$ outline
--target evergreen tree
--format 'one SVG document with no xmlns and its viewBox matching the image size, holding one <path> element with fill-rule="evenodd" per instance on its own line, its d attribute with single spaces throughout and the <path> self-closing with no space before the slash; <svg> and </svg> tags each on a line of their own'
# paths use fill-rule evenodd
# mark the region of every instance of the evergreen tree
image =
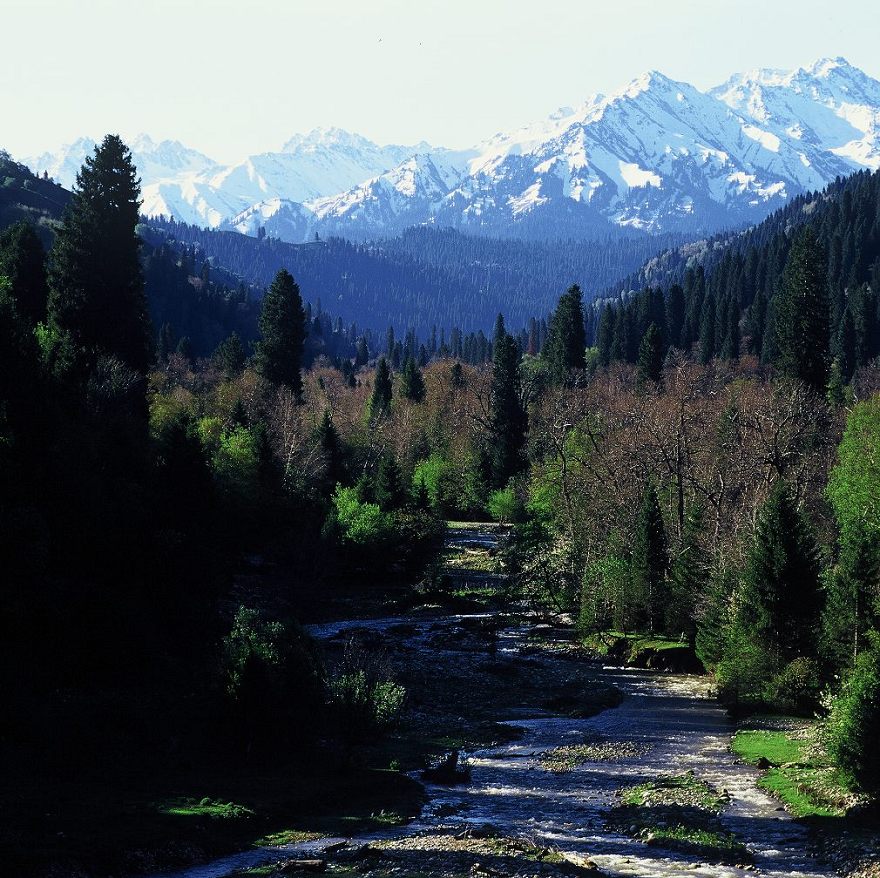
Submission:
<svg viewBox="0 0 880 878">
<path fill-rule="evenodd" d="M 45 261 L 45 253 L 39 237 L 31 224 L 25 221 L 21 221 L 0 232 L 0 276 L 5 276 L 10 284 L 10 293 L 15 301 L 18 314 L 31 325 L 45 321 L 48 292 Z"/>
<path fill-rule="evenodd" d="M 390 511 L 401 507 L 407 498 L 407 494 L 400 469 L 393 454 L 386 452 L 380 460 L 375 482 L 374 495 L 376 502 L 383 511 Z"/>
<path fill-rule="evenodd" d="M 686 303 L 683 289 L 680 285 L 674 284 L 670 287 L 666 303 L 666 322 L 670 347 L 681 348 L 685 321 Z"/>
<path fill-rule="evenodd" d="M 741 339 L 740 330 L 740 311 L 738 302 L 735 296 L 731 296 L 727 306 L 725 318 L 726 332 L 721 352 L 722 359 L 730 361 L 738 361 L 740 354 Z"/>
<path fill-rule="evenodd" d="M 685 523 L 680 550 L 672 562 L 670 572 L 670 601 L 666 614 L 667 629 L 672 636 L 684 634 L 690 645 L 695 647 L 697 631 L 696 625 L 698 602 L 707 594 L 709 583 L 710 558 L 702 545 L 704 525 L 702 511 L 696 503 L 689 511 Z"/>
<path fill-rule="evenodd" d="M 548 339 L 542 351 L 542 356 L 548 364 L 552 374 L 559 382 L 567 379 L 573 370 L 583 370 L 585 366 L 585 356 L 586 342 L 582 295 L 579 285 L 573 285 L 560 298 L 556 309 L 551 319 Z"/>
<path fill-rule="evenodd" d="M 400 396 L 420 404 L 424 400 L 425 394 L 425 388 L 424 379 L 421 370 L 411 356 L 406 362 L 401 376 L 400 391 Z"/>
<path fill-rule="evenodd" d="M 214 353 L 214 359 L 227 377 L 236 377 L 242 372 L 246 359 L 244 348 L 237 333 L 233 332 L 230 336 L 220 343 Z"/>
<path fill-rule="evenodd" d="M 77 177 L 76 187 L 50 254 L 48 274 L 49 294 L 47 310 L 50 328 L 61 345 L 69 345 L 78 367 L 90 370 L 102 355 L 114 356 L 138 372 L 146 372 L 151 360 L 151 336 L 140 258 L 140 242 L 136 233 L 140 204 L 139 183 L 129 150 L 118 136 L 109 134 L 86 161 Z"/>
<path fill-rule="evenodd" d="M 789 488 L 780 480 L 775 483 L 760 512 L 755 538 L 737 599 L 737 618 L 743 630 L 750 633 L 774 658 L 778 667 L 796 657 L 813 655 L 817 643 L 818 621 L 822 605 L 822 594 L 817 546 L 806 519 L 798 509 Z"/>
<path fill-rule="evenodd" d="M 522 405 L 519 372 L 520 354 L 515 340 L 506 334 L 497 340 L 494 351 L 490 401 L 489 451 L 490 459 L 490 480 L 492 489 L 503 487 L 511 476 L 522 468 L 522 454 L 527 426 L 527 415 Z"/>
<path fill-rule="evenodd" d="M 849 383 L 852 379 L 856 366 L 858 343 L 855 322 L 850 308 L 846 307 L 843 312 L 836 337 L 836 359 L 839 365 L 841 376 L 844 382 Z"/>
<path fill-rule="evenodd" d="M 387 414 L 390 409 L 392 397 L 392 384 L 391 373 L 386 359 L 382 356 L 378 361 L 375 373 L 373 389 L 369 404 L 369 418 L 374 420 Z"/>
<path fill-rule="evenodd" d="M 452 365 L 450 368 L 450 379 L 453 387 L 458 388 L 464 387 L 465 381 L 461 363 L 456 361 Z"/>
<path fill-rule="evenodd" d="M 778 352 L 777 365 L 783 374 L 802 381 L 817 391 L 824 391 L 827 384 L 829 367 L 829 312 L 827 266 L 824 252 L 812 229 L 808 225 L 800 231 L 793 241 L 782 277 L 781 287 L 775 302 L 775 329 Z"/>
<path fill-rule="evenodd" d="M 614 353 L 613 348 L 615 337 L 615 310 L 610 304 L 606 304 L 603 309 L 599 324 L 597 339 L 598 361 L 601 366 L 607 368 L 612 360 Z"/>
<path fill-rule="evenodd" d="M 173 329 L 170 323 L 164 322 L 160 330 L 157 342 L 157 358 L 160 364 L 164 364 L 168 357 L 175 350 Z"/>
<path fill-rule="evenodd" d="M 506 333 L 503 314 L 498 312 L 495 323 L 493 333 L 493 344 L 497 343 L 498 339 L 505 335 Z"/>
<path fill-rule="evenodd" d="M 645 620 L 651 632 L 662 630 L 669 601 L 667 577 L 668 561 L 666 534 L 657 496 L 653 486 L 650 482 L 646 484 L 637 523 L 632 555 L 631 570 L 634 588 L 642 596 Z"/>
<path fill-rule="evenodd" d="M 640 383 L 651 382 L 657 385 L 662 379 L 662 374 L 664 354 L 662 335 L 656 323 L 652 322 L 645 333 L 639 346 L 638 363 L 638 379 Z"/>
<path fill-rule="evenodd" d="M 700 345 L 700 362 L 705 365 L 709 363 L 714 358 L 716 351 L 716 302 L 714 293 L 710 291 L 704 298 L 701 312 L 699 337 Z"/>
<path fill-rule="evenodd" d="M 325 462 L 325 474 L 324 483 L 331 493 L 338 483 L 344 482 L 344 455 L 341 440 L 332 420 L 330 409 L 325 409 L 320 423 L 316 432 L 316 437 Z"/>
<path fill-rule="evenodd" d="M 257 367 L 263 377 L 272 384 L 288 387 L 298 399 L 302 392 L 301 368 L 305 338 L 305 316 L 299 289 L 293 278 L 284 268 L 278 272 L 264 296 L 259 321 L 261 340 L 257 345 Z"/>
</svg>

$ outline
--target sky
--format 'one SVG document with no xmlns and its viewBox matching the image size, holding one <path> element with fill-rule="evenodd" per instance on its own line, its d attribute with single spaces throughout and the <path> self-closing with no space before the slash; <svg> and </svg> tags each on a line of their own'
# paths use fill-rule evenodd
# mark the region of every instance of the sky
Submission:
<svg viewBox="0 0 880 878">
<path fill-rule="evenodd" d="M 705 90 L 736 72 L 756 67 L 796 68 L 826 56 L 842 56 L 875 78 L 880 78 L 880 58 L 876 50 L 880 13 L 874 0 L 563 0 L 213 0 L 0 0 L 0 145 L 18 158 L 33 155 L 85 135 L 98 139 L 110 131 L 129 137 L 144 131 L 156 139 L 175 138 L 223 163 L 251 154 L 278 149 L 291 135 L 320 126 L 339 126 L 383 143 L 430 143 L 462 148 L 549 114 L 557 107 L 580 104 L 589 94 L 613 92 L 650 68 Z"/>
</svg>

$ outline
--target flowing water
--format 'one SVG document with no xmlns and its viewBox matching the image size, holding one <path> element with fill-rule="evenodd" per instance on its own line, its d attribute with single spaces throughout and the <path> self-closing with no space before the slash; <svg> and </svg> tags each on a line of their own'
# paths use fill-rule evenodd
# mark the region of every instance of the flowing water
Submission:
<svg viewBox="0 0 880 878">
<path fill-rule="evenodd" d="M 502 836 L 527 838 L 591 860 L 610 875 L 669 876 L 686 874 L 716 878 L 754 874 L 773 876 L 830 876 L 811 859 L 808 830 L 783 811 L 777 802 L 757 788 L 757 769 L 736 763 L 728 748 L 733 729 L 724 711 L 709 695 L 705 678 L 597 665 L 595 676 L 618 687 L 626 695 L 621 705 L 588 719 L 568 719 L 529 711 L 525 717 L 514 711 L 498 718 L 526 731 L 518 741 L 467 755 L 473 773 L 470 785 L 459 787 L 428 786 L 429 800 L 421 817 L 410 825 L 369 837 L 373 839 L 459 829 L 465 826 L 489 824 Z M 706 864 L 682 854 L 664 852 L 606 827 L 603 812 L 614 803 L 617 790 L 664 775 L 689 772 L 730 794 L 730 803 L 720 820 L 753 854 L 754 868 Z M 541 754 L 560 746 L 580 743 L 597 734 L 610 741 L 632 745 L 637 755 L 612 761 L 587 762 L 561 774 L 542 768 Z M 338 840 L 326 840 L 246 853 L 175 873 L 175 878 L 220 878 L 233 870 L 278 858 L 279 853 L 316 853 Z M 315 638 L 344 637 L 347 630 L 369 628 L 378 631 L 413 620 L 404 617 L 313 626 Z M 501 651 L 512 654 L 527 646 L 525 631 L 512 628 L 501 635 Z M 416 648 L 438 621 L 454 630 L 461 617 L 418 623 L 409 643 Z"/>
<path fill-rule="evenodd" d="M 464 826 L 489 824 L 502 836 L 527 838 L 576 856 L 589 857 L 605 874 L 666 877 L 685 874 L 718 878 L 756 874 L 771 876 L 830 876 L 811 858 L 808 830 L 757 787 L 758 770 L 736 762 L 728 748 L 733 728 L 723 709 L 710 697 L 705 678 L 597 665 L 595 676 L 618 687 L 626 696 L 621 704 L 589 719 L 568 719 L 531 710 L 524 714 L 513 711 L 496 718 L 525 730 L 517 742 L 467 754 L 472 773 L 471 783 L 461 787 L 428 786 L 429 800 L 420 818 L 406 827 L 369 836 L 374 839 L 462 830 Z M 720 821 L 752 854 L 755 866 L 709 865 L 686 855 L 669 853 L 607 828 L 603 813 L 616 802 L 617 790 L 663 776 L 688 772 L 729 793 L 730 801 Z M 416 620 L 404 617 L 311 626 L 310 632 L 319 640 L 344 637 L 347 631 L 370 629 L 379 632 L 407 623 L 414 626 L 406 646 L 427 650 L 429 634 L 440 626 L 450 631 L 460 629 L 463 616 Z M 630 746 L 629 751 L 640 755 L 580 764 L 561 774 L 542 768 L 541 755 L 560 746 L 582 743 L 593 736 Z M 235 870 L 277 859 L 280 854 L 315 854 L 339 840 L 322 839 L 316 842 L 248 852 L 176 873 L 174 878 L 220 878 Z M 531 660 L 553 661 L 552 655 L 531 651 L 525 629 L 513 627 L 499 633 L 499 652 L 510 655 L 529 650 Z M 442 652 L 433 647 L 438 664 L 442 666 Z M 456 537 L 473 541 L 473 536 L 463 532 Z"/>
</svg>

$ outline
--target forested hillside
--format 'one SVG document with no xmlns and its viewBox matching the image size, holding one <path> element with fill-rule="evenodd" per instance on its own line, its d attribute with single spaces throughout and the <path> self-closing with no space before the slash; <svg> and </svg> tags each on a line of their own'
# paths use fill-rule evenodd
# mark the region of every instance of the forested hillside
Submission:
<svg viewBox="0 0 880 878">
<path fill-rule="evenodd" d="M 596 340 L 598 361 L 603 364 L 618 360 L 636 363 L 640 345 L 652 323 L 657 327 L 664 353 L 671 348 L 693 352 L 704 364 L 716 357 L 735 360 L 741 352 L 755 354 L 763 364 L 774 361 L 778 352 L 774 326 L 785 307 L 785 268 L 798 237 L 807 229 L 828 284 L 821 306 L 830 325 L 827 344 L 844 381 L 880 353 L 880 304 L 876 292 L 880 278 L 880 174 L 863 172 L 837 182 L 820 193 L 801 197 L 753 229 L 674 249 L 651 261 L 622 287 L 629 291 L 634 283 L 648 284 L 641 293 L 626 292 L 597 306 L 601 314 Z"/>
<path fill-rule="evenodd" d="M 216 232 L 182 224 L 151 220 L 149 225 L 169 241 L 198 246 L 200 252 L 251 283 L 266 286 L 280 267 L 286 266 L 297 278 L 306 300 L 315 305 L 319 299 L 324 309 L 348 323 L 382 333 L 390 325 L 400 334 L 413 327 L 424 340 L 433 328 L 469 332 L 488 331 L 500 311 L 512 327 L 523 327 L 531 316 L 547 314 L 559 293 L 572 282 L 579 282 L 587 292 L 600 290 L 670 244 L 670 238 L 635 235 L 597 241 L 565 241 L 543 244 L 467 236 L 453 230 L 413 229 L 397 238 L 361 245 L 336 238 L 296 245 L 269 238 L 254 238 L 230 232 Z"/>
</svg>

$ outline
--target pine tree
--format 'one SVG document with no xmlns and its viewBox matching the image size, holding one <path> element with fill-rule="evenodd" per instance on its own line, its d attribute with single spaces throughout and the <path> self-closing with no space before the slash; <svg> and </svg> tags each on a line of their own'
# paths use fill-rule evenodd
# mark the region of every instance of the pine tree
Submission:
<svg viewBox="0 0 880 878">
<path fill-rule="evenodd" d="M 380 460 L 375 482 L 374 495 L 377 503 L 383 511 L 390 511 L 398 508 L 403 505 L 406 499 L 406 494 L 400 469 L 394 456 L 390 453 L 386 452 Z"/>
<path fill-rule="evenodd" d="M 330 409 L 325 409 L 322 419 L 316 431 L 316 437 L 325 462 L 325 471 L 324 482 L 330 493 L 340 483 L 344 480 L 344 458 L 341 440 L 332 420 Z"/>
<path fill-rule="evenodd" d="M 391 373 L 386 359 L 382 356 L 378 361 L 375 373 L 373 389 L 369 404 L 369 414 L 370 420 L 374 420 L 387 414 L 390 410 L 392 395 L 392 384 Z"/>
<path fill-rule="evenodd" d="M 505 334 L 496 341 L 494 353 L 490 398 L 489 450 L 490 460 L 490 479 L 492 488 L 502 488 L 511 476 L 522 468 L 522 454 L 527 426 L 527 417 L 520 398 L 519 351 L 515 341 L 511 336 Z"/>
<path fill-rule="evenodd" d="M 301 369 L 305 337 L 305 316 L 299 289 L 293 278 L 284 268 L 276 274 L 263 299 L 259 322 L 261 339 L 257 346 L 257 367 L 262 376 L 271 383 L 289 388 L 298 399 L 302 394 L 302 382 Z"/>
<path fill-rule="evenodd" d="M 681 348 L 685 321 L 686 304 L 683 289 L 679 284 L 674 284 L 670 287 L 666 303 L 666 321 L 670 347 Z"/>
<path fill-rule="evenodd" d="M 783 374 L 801 381 L 821 393 L 827 385 L 830 360 L 829 353 L 829 312 L 827 266 L 824 252 L 812 229 L 807 225 L 794 239 L 783 273 L 781 287 L 775 302 L 775 329 L 778 352 L 777 365 Z"/>
<path fill-rule="evenodd" d="M 643 599 L 644 615 L 650 632 L 663 630 L 666 610 L 669 602 L 667 577 L 668 565 L 667 545 L 665 529 L 656 492 L 650 481 L 645 487 L 634 540 L 631 569 L 634 586 Z"/>
<path fill-rule="evenodd" d="M 799 510 L 788 487 L 780 480 L 775 483 L 768 498 L 761 509 L 754 541 L 737 599 L 737 619 L 741 626 L 773 655 L 779 665 L 798 656 L 810 656 L 815 652 L 822 599 L 818 550 L 807 521 Z"/>
<path fill-rule="evenodd" d="M 146 372 L 151 360 L 151 336 L 140 258 L 140 242 L 136 233 L 140 204 L 139 183 L 129 150 L 118 136 L 109 134 L 86 161 L 77 177 L 75 190 L 50 253 L 48 274 L 49 294 L 47 310 L 49 326 L 60 343 L 69 345 L 80 368 L 89 371 L 101 356 L 113 355 L 138 372 Z"/>
<path fill-rule="evenodd" d="M 710 292 L 704 298 L 701 312 L 699 337 L 700 345 L 700 362 L 705 365 L 709 363 L 714 358 L 716 351 L 716 303 L 714 293 Z"/>
<path fill-rule="evenodd" d="M 855 322 L 850 308 L 846 307 L 843 312 L 836 337 L 836 359 L 839 365 L 841 376 L 844 382 L 849 383 L 852 379 L 856 366 L 858 343 Z"/>
<path fill-rule="evenodd" d="M 603 367 L 608 367 L 613 357 L 613 348 L 615 333 L 615 310 L 610 304 L 606 304 L 603 309 L 600 320 L 597 336 L 597 347 L 599 364 Z"/>
<path fill-rule="evenodd" d="M 572 285 L 560 298 L 556 309 L 551 319 L 548 338 L 541 355 L 546 361 L 555 379 L 559 381 L 567 380 L 573 370 L 580 371 L 585 368 L 585 357 L 586 341 L 581 289 L 576 285 Z"/>
<path fill-rule="evenodd" d="M 157 358 L 160 364 L 164 364 L 170 354 L 173 353 L 175 347 L 173 330 L 170 323 L 164 322 L 160 330 L 157 342 Z"/>
<path fill-rule="evenodd" d="M 424 379 L 421 371 L 411 356 L 406 362 L 401 375 L 401 380 L 399 392 L 400 396 L 420 404 L 424 400 L 425 394 L 425 388 Z"/>
<path fill-rule="evenodd" d="M 708 592 L 710 559 L 702 544 L 704 525 L 702 511 L 696 503 L 689 511 L 685 523 L 680 550 L 672 562 L 670 572 L 670 602 L 666 612 L 667 629 L 672 636 L 684 634 L 691 646 L 695 645 L 697 630 L 697 603 Z"/>
<path fill-rule="evenodd" d="M 638 358 L 638 380 L 640 384 L 651 382 L 657 385 L 662 379 L 662 374 L 664 354 L 662 335 L 656 323 L 652 322 L 645 333 L 640 344 Z"/>
<path fill-rule="evenodd" d="M 21 221 L 0 232 L 0 276 L 5 276 L 10 284 L 10 293 L 15 301 L 18 314 L 31 325 L 45 321 L 48 295 L 45 260 L 45 252 L 39 237 L 31 224 L 25 221 Z"/>
<path fill-rule="evenodd" d="M 726 332 L 721 352 L 722 359 L 730 361 L 738 361 L 740 354 L 741 339 L 740 330 L 740 310 L 736 296 L 731 296 L 727 304 L 725 319 Z"/>
<path fill-rule="evenodd" d="M 227 377 L 236 377 L 242 372 L 246 359 L 244 348 L 237 333 L 233 332 L 230 336 L 220 343 L 214 353 L 214 358 L 217 364 Z"/>
</svg>

